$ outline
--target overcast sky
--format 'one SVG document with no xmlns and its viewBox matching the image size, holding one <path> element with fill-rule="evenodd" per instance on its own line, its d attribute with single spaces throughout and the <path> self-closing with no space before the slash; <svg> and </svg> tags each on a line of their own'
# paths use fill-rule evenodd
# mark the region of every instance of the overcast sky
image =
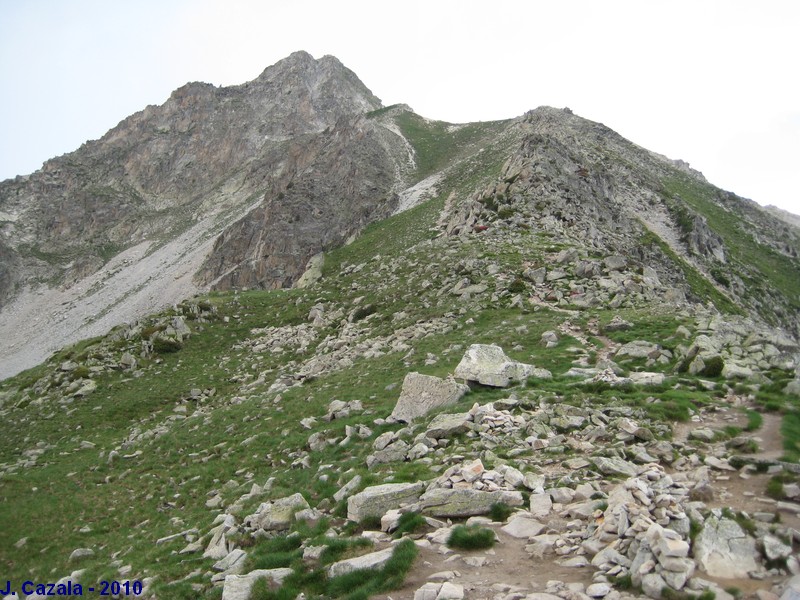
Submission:
<svg viewBox="0 0 800 600">
<path fill-rule="evenodd" d="M 226 86 L 252 80 L 265 68 L 296 50 L 338 56 L 386 105 L 403 102 L 424 116 L 456 123 L 514 117 L 540 105 L 569 106 L 576 114 L 605 124 L 641 146 L 690 163 L 716 185 L 764 204 L 774 204 L 800 214 L 800 198 L 796 180 L 800 155 L 800 1 L 635 0 L 415 1 L 400 2 L 219 0 L 0 0 L 0 179 L 36 171 L 46 159 L 77 149 L 86 140 L 99 138 L 122 119 L 150 104 L 162 104 L 174 89 L 191 80 Z"/>
</svg>

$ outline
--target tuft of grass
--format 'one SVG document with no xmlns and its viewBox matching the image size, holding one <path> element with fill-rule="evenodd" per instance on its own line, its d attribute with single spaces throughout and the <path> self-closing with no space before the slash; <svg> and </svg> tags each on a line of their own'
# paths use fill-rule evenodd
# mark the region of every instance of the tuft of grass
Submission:
<svg viewBox="0 0 800 600">
<path fill-rule="evenodd" d="M 746 410 L 747 424 L 744 428 L 745 431 L 750 432 L 755 431 L 761 428 L 763 424 L 763 418 L 762 414 L 756 411 L 752 410 Z"/>
<path fill-rule="evenodd" d="M 504 503 L 495 503 L 490 506 L 489 516 L 493 521 L 502 522 L 506 521 L 510 515 L 514 512 L 513 508 Z"/>
<path fill-rule="evenodd" d="M 333 563 L 343 559 L 348 554 L 352 554 L 354 550 L 372 546 L 372 542 L 368 538 L 357 537 L 352 539 L 338 538 L 325 538 L 322 543 L 326 546 L 320 558 L 321 563 L 325 565 Z"/>
<path fill-rule="evenodd" d="M 778 500 L 783 500 L 785 496 L 783 482 L 780 477 L 772 477 L 767 483 L 765 492 L 768 497 Z"/>
<path fill-rule="evenodd" d="M 392 537 L 399 538 L 406 534 L 413 533 L 421 528 L 425 527 L 428 524 L 423 516 L 416 512 L 410 512 L 402 514 L 399 520 L 398 527 L 394 532 Z"/>
<path fill-rule="evenodd" d="M 469 526 L 460 525 L 454 528 L 447 542 L 447 547 L 469 550 L 487 549 L 493 547 L 495 543 L 495 534 L 492 530 L 478 526 Z"/>
<path fill-rule="evenodd" d="M 302 557 L 303 552 L 301 548 L 302 540 L 299 534 L 268 539 L 249 549 L 247 558 L 248 570 L 281 568 L 291 566 L 293 562 Z"/>
<path fill-rule="evenodd" d="M 800 461 L 800 413 L 796 412 L 790 412 L 784 415 L 781 427 L 781 433 L 783 437 L 783 447 L 785 452 L 784 459 L 790 462 L 796 462 Z"/>
</svg>

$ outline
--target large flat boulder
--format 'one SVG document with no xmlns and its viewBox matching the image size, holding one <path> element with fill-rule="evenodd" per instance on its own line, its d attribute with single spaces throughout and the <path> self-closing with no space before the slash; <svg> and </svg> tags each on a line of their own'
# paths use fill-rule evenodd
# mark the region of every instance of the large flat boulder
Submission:
<svg viewBox="0 0 800 600">
<path fill-rule="evenodd" d="M 492 505 L 496 503 L 504 503 L 510 506 L 522 506 L 524 502 L 521 492 L 503 490 L 491 492 L 465 488 L 459 489 L 435 488 L 425 492 L 420 499 L 420 507 L 424 513 L 437 517 L 463 517 L 483 515 L 489 513 Z"/>
<path fill-rule="evenodd" d="M 736 521 L 712 515 L 705 520 L 703 528 L 695 540 L 693 548 L 695 561 L 700 569 L 712 577 L 727 578 L 749 578 L 749 573 L 758 569 L 755 557 L 757 553 L 755 540 L 746 533 Z"/>
<path fill-rule="evenodd" d="M 293 570 L 289 568 L 277 568 L 279 569 L 260 570 L 256 570 L 244 575 L 231 574 L 226 576 L 223 589 L 222 600 L 248 600 L 253 586 L 260 579 L 269 579 L 271 583 L 276 586 L 280 586 L 284 579 L 293 573 Z"/>
<path fill-rule="evenodd" d="M 250 524 L 255 528 L 263 529 L 268 531 L 275 530 L 285 530 L 290 528 L 293 519 L 294 513 L 303 510 L 310 508 L 309 504 L 299 492 L 290 496 L 278 499 L 272 502 L 262 503 L 259 507 L 256 513 L 245 518 L 245 522 Z"/>
<path fill-rule="evenodd" d="M 380 551 L 367 554 L 360 556 L 339 561 L 332 564 L 328 567 L 328 577 L 332 578 L 359 570 L 372 569 L 380 569 L 391 559 L 394 549 L 390 547 Z"/>
<path fill-rule="evenodd" d="M 434 409 L 455 404 L 469 391 L 468 387 L 449 378 L 447 379 L 411 372 L 404 379 L 400 395 L 390 418 L 408 423 Z"/>
<path fill-rule="evenodd" d="M 355 522 L 359 522 L 368 517 L 381 517 L 389 510 L 399 508 L 404 505 L 415 503 L 424 491 L 424 485 L 421 481 L 417 483 L 400 483 L 386 484 L 369 487 L 359 493 L 348 498 L 348 519 Z"/>
<path fill-rule="evenodd" d="M 484 385 L 496 387 L 507 387 L 512 383 L 524 380 L 533 374 L 535 368 L 531 365 L 517 362 L 506 356 L 502 348 L 496 345 L 473 344 L 468 349 L 454 372 L 455 377 Z"/>
</svg>

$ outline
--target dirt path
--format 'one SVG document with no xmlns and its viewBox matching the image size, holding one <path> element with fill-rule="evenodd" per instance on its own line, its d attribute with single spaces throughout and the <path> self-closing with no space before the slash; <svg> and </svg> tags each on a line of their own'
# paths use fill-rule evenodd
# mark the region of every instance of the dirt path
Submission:
<svg viewBox="0 0 800 600">
<path fill-rule="evenodd" d="M 579 582 L 585 585 L 592 584 L 593 567 L 573 568 L 558 565 L 551 556 L 542 560 L 533 558 L 524 550 L 528 540 L 514 538 L 500 530 L 501 523 L 491 527 L 496 531 L 499 541 L 493 549 L 480 551 L 449 551 L 445 554 L 440 553 L 439 545 L 421 549 L 414 568 L 407 578 L 403 587 L 390 593 L 392 600 L 413 600 L 415 591 L 429 581 L 432 575 L 439 573 L 453 572 L 452 583 L 464 586 L 466 598 L 490 598 L 502 593 L 517 592 L 524 594 L 544 591 L 549 581 L 555 580 L 571 583 Z"/>
</svg>

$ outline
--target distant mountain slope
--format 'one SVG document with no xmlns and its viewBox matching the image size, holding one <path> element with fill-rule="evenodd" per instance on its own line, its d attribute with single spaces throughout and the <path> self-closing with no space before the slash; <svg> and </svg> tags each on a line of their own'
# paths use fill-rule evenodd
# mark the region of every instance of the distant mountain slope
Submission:
<svg viewBox="0 0 800 600">
<path fill-rule="evenodd" d="M 225 88 L 194 82 L 175 91 L 165 104 L 132 115 L 100 139 L 50 161 L 37 173 L 0 183 L 0 337 L 8 341 L 0 351 L 0 377 L 33 365 L 66 343 L 92 336 L 208 289 L 268 289 L 292 286 L 313 256 L 340 246 L 369 224 L 436 196 L 447 200 L 437 218 L 449 234 L 465 233 L 501 220 L 551 232 L 600 253 L 619 252 L 725 311 L 751 311 L 797 334 L 800 235 L 797 230 L 753 203 L 710 186 L 698 172 L 633 144 L 607 128 L 560 109 L 541 108 L 514 120 L 456 125 L 428 120 L 402 105 L 386 107 L 338 59 L 298 52 L 270 67 L 251 83 Z"/>
</svg>

